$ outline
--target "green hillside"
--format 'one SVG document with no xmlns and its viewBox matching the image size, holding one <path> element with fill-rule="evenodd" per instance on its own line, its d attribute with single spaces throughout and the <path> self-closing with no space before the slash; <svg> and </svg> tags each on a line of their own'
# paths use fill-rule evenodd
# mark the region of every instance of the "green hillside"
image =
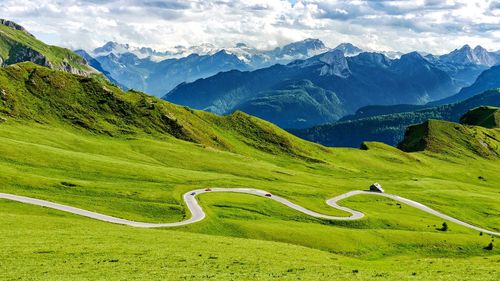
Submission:
<svg viewBox="0 0 500 281">
<path fill-rule="evenodd" d="M 326 148 L 297 138 L 269 123 L 239 112 L 223 117 L 174 105 L 138 92 L 124 92 L 102 79 L 89 78 L 52 70 L 28 62 L 0 68 L 0 192 L 29 196 L 69 205 L 122 218 L 151 222 L 173 222 L 189 217 L 181 195 L 193 189 L 211 187 L 249 187 L 263 189 L 315 211 L 333 215 L 348 215 L 325 205 L 325 199 L 356 189 L 365 189 L 374 182 L 380 182 L 387 192 L 415 200 L 466 222 L 500 232 L 499 158 L 476 155 L 472 149 L 469 154 L 434 151 L 407 153 L 381 143 L 366 143 L 368 150 Z M 369 280 L 374 278 L 424 280 L 436 277 L 459 279 L 466 274 L 473 274 L 479 280 L 486 280 L 498 272 L 496 261 L 500 258 L 500 250 L 495 241 L 493 250 L 484 250 L 493 238 L 450 222 L 448 231 L 441 231 L 442 219 L 388 199 L 362 195 L 343 200 L 341 204 L 365 213 L 366 217 L 357 221 L 331 221 L 313 218 L 258 196 L 213 193 L 200 195 L 199 199 L 208 216 L 201 222 L 173 229 L 137 229 L 109 224 L 48 209 L 0 200 L 0 248 L 0 280 L 59 279 L 126 280 L 163 279 L 265 280 L 272 279 L 332 280 L 336 278 Z"/>
<path fill-rule="evenodd" d="M 399 148 L 405 151 L 422 151 L 424 150 L 436 152 L 442 154 L 454 154 L 458 157 L 465 157 L 472 154 L 488 158 L 498 158 L 500 155 L 500 129 L 488 129 L 478 126 L 463 125 L 445 121 L 433 120 L 429 120 L 421 124 L 412 126 L 408 128 L 405 134 L 405 139 L 399 144 Z M 464 116 L 471 116 L 469 114 Z"/>
<path fill-rule="evenodd" d="M 55 46 L 48 45 L 38 40 L 31 34 L 15 23 L 7 20 L 0 19 L 0 66 L 29 61 L 37 64 L 59 70 L 81 75 L 87 75 L 98 72 L 87 65 L 84 59 L 71 51 L 67 49 Z"/>
<path fill-rule="evenodd" d="M 221 117 L 201 111 L 194 111 L 185 107 L 176 106 L 145 94 L 133 91 L 124 92 L 115 86 L 104 81 L 52 70 L 29 63 L 24 63 L 0 69 L 0 89 L 3 101 L 0 105 L 0 111 L 4 116 L 44 124 L 65 124 L 99 134 L 122 137 L 145 134 L 162 138 L 166 135 L 214 148 L 246 154 L 257 153 L 252 150 L 266 151 L 275 154 L 285 154 L 305 158 L 313 157 L 324 150 L 319 146 L 300 140 L 268 123 L 240 112 L 225 117 Z"/>
<path fill-rule="evenodd" d="M 473 125 L 480 126 L 488 128 L 500 128 L 500 108 L 496 107 L 492 107 L 482 106 L 484 107 L 479 107 L 469 111 L 465 115 L 460 118 L 460 123 L 468 125 Z"/>
</svg>

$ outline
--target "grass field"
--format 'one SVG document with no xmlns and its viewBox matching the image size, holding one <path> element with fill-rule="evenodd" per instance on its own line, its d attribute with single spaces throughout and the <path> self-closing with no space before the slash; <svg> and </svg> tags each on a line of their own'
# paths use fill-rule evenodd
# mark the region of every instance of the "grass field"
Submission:
<svg viewBox="0 0 500 281">
<path fill-rule="evenodd" d="M 476 280 L 490 280 L 491 274 L 498 266 L 498 246 L 489 252 L 483 249 L 493 238 L 451 223 L 447 232 L 437 231 L 443 220 L 387 199 L 359 195 L 341 203 L 368 214 L 366 218 L 351 222 L 334 222 L 310 218 L 275 202 L 254 196 L 237 194 L 207 194 L 199 198 L 208 215 L 205 221 L 174 230 L 140 230 L 97 222 L 56 211 L 2 201 L 1 228 L 3 232 L 1 246 L 9 257 L 2 258 L 7 278 L 36 276 L 46 280 L 62 274 L 68 277 L 78 272 L 91 279 L 109 276 L 118 270 L 125 276 L 142 276 L 202 278 L 192 265 L 202 262 L 205 275 L 224 280 L 233 272 L 243 279 L 280 277 L 311 279 L 336 277 L 366 279 L 376 276 L 396 278 L 427 278 L 431 272 L 426 269 L 430 266 L 444 276 L 464 277 L 473 268 Z M 465 221 L 498 231 L 499 219 L 497 161 L 476 158 L 477 168 L 466 167 L 455 158 L 445 161 L 424 153 L 405 154 L 380 144 L 371 144 L 371 150 L 340 149 L 324 155 L 325 163 L 309 163 L 286 157 L 250 157 L 212 149 L 175 139 L 159 140 L 146 137 L 129 140 L 85 133 L 78 129 L 31 124 L 27 125 L 12 121 L 0 125 L 0 181 L 2 185 L 0 191 L 50 200 L 129 219 L 156 222 L 178 221 L 188 216 L 180 196 L 190 189 L 209 186 L 226 187 L 248 186 L 268 190 L 314 210 L 339 215 L 343 213 L 327 206 L 323 200 L 353 189 L 363 189 L 376 180 L 381 182 L 386 191 L 413 199 Z M 56 270 L 60 261 L 65 260 L 72 265 Z M 193 249 L 198 249 L 204 258 L 193 259 Z M 248 266 L 233 266 L 234 261 L 243 259 Z M 128 261 L 109 264 L 106 259 Z M 20 242 L 19 255 L 12 255 Z M 48 250 L 40 248 L 55 243 Z M 278 252 L 272 247 L 286 247 Z M 301 259 L 290 258 L 293 252 Z M 41 255 L 44 263 L 36 263 Z M 463 264 L 457 272 L 457 264 Z M 259 254 L 248 255 L 248 251 Z"/>
<path fill-rule="evenodd" d="M 6 93 L 0 103 L 0 191 L 44 199 L 128 219 L 151 222 L 172 222 L 189 217 L 181 197 L 184 192 L 202 187 L 249 187 L 267 190 L 315 211 L 336 215 L 348 215 L 325 205 L 325 200 L 348 191 L 366 188 L 375 181 L 381 183 L 386 191 L 420 202 L 463 221 L 500 232 L 499 158 L 471 152 L 463 139 L 447 151 L 428 151 L 407 153 L 381 143 L 366 143 L 368 150 L 350 149 L 329 149 L 300 140 L 265 122 L 241 113 L 220 117 L 168 104 L 135 92 L 124 93 L 107 84 L 27 65 L 21 65 L 0 71 L 0 88 Z M 366 217 L 358 221 L 336 222 L 310 218 L 270 200 L 254 196 L 238 194 L 203 194 L 199 199 L 208 215 L 205 221 L 175 229 L 138 229 L 108 224 L 52 210 L 0 200 L 0 279 L 11 280 L 93 280 L 172 279 L 265 280 L 274 278 L 311 280 L 354 279 L 444 279 L 497 280 L 500 251 L 495 241 L 493 250 L 482 249 L 494 238 L 448 222 L 449 231 L 439 231 L 443 220 L 384 198 L 357 195 L 341 203 L 365 213 Z M 447 123 L 435 123 L 433 149 L 440 143 L 453 142 Z M 497 136 L 500 130 L 468 127 L 460 131 L 465 138 Z"/>
</svg>

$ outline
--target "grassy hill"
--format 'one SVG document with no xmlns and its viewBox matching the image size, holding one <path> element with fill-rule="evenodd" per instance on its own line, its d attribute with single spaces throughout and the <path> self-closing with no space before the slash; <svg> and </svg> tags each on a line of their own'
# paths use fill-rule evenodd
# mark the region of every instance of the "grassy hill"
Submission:
<svg viewBox="0 0 500 281">
<path fill-rule="evenodd" d="M 421 151 L 426 150 L 436 152 L 442 154 L 456 154 L 457 158 L 459 156 L 465 157 L 472 154 L 488 158 L 498 158 L 500 155 L 500 129 L 487 129 L 482 127 L 463 125 L 445 121 L 433 120 L 429 120 L 421 124 L 409 127 L 405 134 L 405 139 L 397 146 L 405 151 Z"/>
<path fill-rule="evenodd" d="M 240 112 L 225 117 L 221 117 L 201 111 L 195 111 L 188 108 L 174 105 L 142 93 L 133 91 L 124 92 L 115 86 L 104 81 L 52 70 L 29 63 L 21 63 L 0 70 L 0 91 L 2 95 L 0 110 L 4 117 L 32 121 L 43 124 L 57 124 L 70 125 L 93 133 L 119 137 L 124 137 L 145 134 L 162 138 L 166 135 L 179 139 L 218 149 L 249 154 L 256 150 L 305 158 L 313 157 L 322 151 L 321 147 L 296 138 L 288 133 L 273 126 L 269 123 Z"/>
<path fill-rule="evenodd" d="M 368 150 L 326 148 L 297 138 L 269 123 L 239 112 L 223 117 L 174 105 L 138 92 L 124 92 L 105 81 L 52 70 L 28 62 L 0 68 L 0 191 L 44 199 L 128 219 L 155 222 L 177 221 L 189 216 L 180 196 L 189 190 L 208 187 L 249 187 L 267 190 L 313 210 L 334 215 L 347 215 L 341 211 L 330 208 L 324 203 L 326 199 L 354 189 L 365 189 L 374 182 L 380 182 L 386 191 L 412 199 L 472 224 L 499 231 L 499 159 L 431 151 L 408 153 L 381 143 L 366 143 Z M 329 221 L 311 218 L 265 198 L 240 194 L 206 194 L 199 197 L 208 219 L 198 223 L 174 229 L 136 229 L 108 224 L 47 209 L 0 200 L 0 246 L 5 250 L 0 253 L 0 279 L 97 279 L 243 279 L 266 280 L 271 278 L 312 280 L 345 279 L 428 279 L 437 275 L 456 280 L 468 273 L 485 280 L 495 274 L 500 251 L 497 245 L 491 251 L 483 249 L 493 238 L 449 222 L 449 231 L 438 230 L 443 220 L 384 198 L 361 196 L 342 201 L 343 205 L 367 213 L 366 218 L 351 222 Z"/>
<path fill-rule="evenodd" d="M 397 146 L 403 150 L 411 152 L 424 150 L 436 152 L 442 154 L 454 154 L 458 157 L 465 157 L 468 155 L 477 155 L 488 158 L 496 158 L 500 157 L 500 122 L 498 122 L 500 114 L 499 108 L 493 107 L 479 107 L 469 111 L 460 118 L 460 124 L 451 122 L 436 120 L 429 120 L 421 124 L 411 126 L 406 130 L 404 140 Z"/>
<path fill-rule="evenodd" d="M 67 49 L 55 46 L 48 45 L 36 39 L 32 34 L 28 33 L 25 29 L 13 22 L 6 20 L 0 19 L 0 66 L 29 61 L 40 65 L 59 70 L 81 75 L 88 75 L 98 72 L 87 65 L 86 61 L 78 55 Z"/>
<path fill-rule="evenodd" d="M 488 128 L 500 128 L 500 108 L 496 107 L 491 107 L 486 106 L 482 107 L 479 107 L 469 111 L 465 115 L 460 118 L 460 123 L 469 125 L 473 125 L 480 126 Z"/>
</svg>

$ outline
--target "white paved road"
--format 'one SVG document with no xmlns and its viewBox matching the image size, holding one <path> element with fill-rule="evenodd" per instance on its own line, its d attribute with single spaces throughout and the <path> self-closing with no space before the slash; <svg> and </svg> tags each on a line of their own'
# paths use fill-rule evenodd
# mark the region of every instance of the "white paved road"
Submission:
<svg viewBox="0 0 500 281">
<path fill-rule="evenodd" d="M 466 227 L 492 235 L 500 236 L 500 233 L 484 229 L 467 223 L 434 210 L 418 202 L 395 195 L 383 193 L 355 190 L 330 199 L 325 202 L 330 206 L 349 213 L 352 215 L 344 217 L 325 215 L 305 208 L 277 195 L 267 196 L 268 192 L 262 190 L 247 188 L 213 188 L 209 191 L 202 189 L 194 190 L 184 194 L 183 198 L 187 206 L 191 213 L 191 217 L 184 221 L 169 223 L 149 223 L 132 221 L 118 218 L 69 206 L 33 198 L 4 193 L 0 193 L 0 198 L 54 209 L 71 213 L 103 221 L 113 223 L 137 227 L 147 228 L 168 227 L 173 227 L 185 225 L 197 222 L 203 220 L 206 216 L 204 212 L 196 199 L 196 196 L 207 192 L 225 192 L 242 193 L 260 196 L 279 202 L 293 209 L 313 217 L 334 220 L 356 220 L 365 217 L 363 213 L 344 207 L 338 205 L 337 202 L 355 195 L 365 194 L 386 197 L 400 202 L 416 208 L 433 215 Z"/>
</svg>

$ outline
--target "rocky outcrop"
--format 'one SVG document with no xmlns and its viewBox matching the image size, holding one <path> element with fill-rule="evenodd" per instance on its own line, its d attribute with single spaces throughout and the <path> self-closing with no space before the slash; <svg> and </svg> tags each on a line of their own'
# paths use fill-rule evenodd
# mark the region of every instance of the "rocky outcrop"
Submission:
<svg viewBox="0 0 500 281">
<path fill-rule="evenodd" d="M 56 65 L 52 64 L 49 60 L 45 65 L 42 66 L 45 66 L 49 68 L 66 72 L 82 76 L 88 76 L 91 74 L 98 74 L 100 73 L 96 70 L 87 65 L 86 61 L 82 59 L 81 65 L 86 65 L 86 69 L 79 69 L 72 66 L 67 60 L 63 61 L 61 65 Z"/>
<path fill-rule="evenodd" d="M 44 66 L 49 67 L 51 66 L 49 62 L 45 56 L 38 52 L 24 45 L 20 44 L 14 44 L 11 48 L 9 53 L 9 57 L 6 59 L 5 64 L 9 65 L 21 62 L 32 62 L 36 64 Z"/>
<path fill-rule="evenodd" d="M 350 74 L 350 72 L 347 61 L 345 57 L 343 52 L 338 50 L 333 51 L 329 52 L 320 57 L 319 61 L 325 64 L 321 68 L 320 72 L 320 76 L 333 75 L 343 78 L 347 78 Z"/>
<path fill-rule="evenodd" d="M 25 28 L 18 24 L 14 22 L 8 20 L 2 19 L 0 19 L 0 24 L 14 29 L 17 30 L 22 31 L 29 35 L 35 37 L 30 33 L 25 29 Z"/>
</svg>

